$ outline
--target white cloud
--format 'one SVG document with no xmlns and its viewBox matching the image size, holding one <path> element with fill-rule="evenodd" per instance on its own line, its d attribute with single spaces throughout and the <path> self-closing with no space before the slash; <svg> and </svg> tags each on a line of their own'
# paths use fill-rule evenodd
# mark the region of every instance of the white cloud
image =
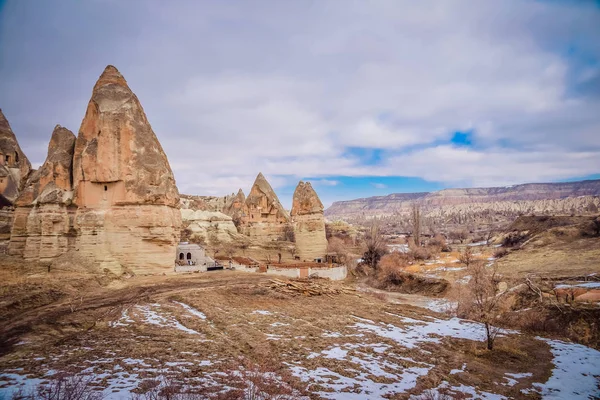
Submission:
<svg viewBox="0 0 600 400">
<path fill-rule="evenodd" d="M 383 189 L 387 188 L 387 185 L 386 185 L 382 183 L 378 183 L 375 182 L 371 183 L 372 186 L 377 189 Z"/>
<path fill-rule="evenodd" d="M 273 187 L 293 185 L 306 176 L 316 178 L 316 186 L 336 182 L 336 176 L 414 176 L 450 184 L 495 185 L 562 179 L 600 172 L 600 96 L 591 83 L 598 79 L 600 68 L 585 59 L 599 59 L 600 13 L 593 4 L 576 6 L 562 3 L 508 0 L 499 2 L 386 0 L 367 2 L 330 1 L 311 4 L 300 2 L 143 2 L 86 2 L 34 7 L 22 2 L 9 3 L 0 17 L 0 57 L 12 62 L 0 65 L 0 102 L 30 159 L 42 159 L 52 127 L 58 122 L 77 132 L 95 79 L 107 63 L 116 64 L 138 96 L 169 158 L 182 193 L 223 194 L 242 188 L 247 192 L 259 170 L 271 178 Z M 442 144 L 457 130 L 472 130 L 477 147 L 469 150 Z M 378 164 L 366 163 L 345 150 L 349 147 L 385 149 Z M 576 48 L 579 53 L 568 55 L 569 48 Z"/>
<path fill-rule="evenodd" d="M 313 180 L 315 179 L 311 180 L 312 185 L 317 186 L 337 186 L 341 183 L 340 182 L 336 180 L 322 179 Z"/>
</svg>

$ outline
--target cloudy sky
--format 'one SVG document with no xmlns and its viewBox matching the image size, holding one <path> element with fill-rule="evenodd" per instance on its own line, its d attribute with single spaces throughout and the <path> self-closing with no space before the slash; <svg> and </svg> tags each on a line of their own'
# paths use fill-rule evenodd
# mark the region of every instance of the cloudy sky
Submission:
<svg viewBox="0 0 600 400">
<path fill-rule="evenodd" d="M 139 98 L 173 168 L 180 191 L 189 194 L 223 195 L 241 188 L 247 193 L 258 171 L 265 173 L 287 207 L 299 179 L 311 180 L 324 202 L 398 192 L 438 190 L 445 187 L 498 186 L 530 182 L 600 178 L 600 4 L 595 1 L 452 1 L 250 0 L 236 1 L 0 0 L 0 105 L 33 165 L 43 163 L 51 131 L 57 123 L 77 132 L 95 81 L 108 63 L 117 66 Z"/>
</svg>

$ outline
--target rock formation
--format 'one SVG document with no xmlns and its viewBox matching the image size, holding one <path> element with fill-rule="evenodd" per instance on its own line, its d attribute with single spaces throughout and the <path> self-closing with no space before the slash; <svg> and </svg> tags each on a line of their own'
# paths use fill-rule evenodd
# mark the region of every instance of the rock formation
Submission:
<svg viewBox="0 0 600 400">
<path fill-rule="evenodd" d="M 73 165 L 74 203 L 78 206 L 75 224 L 78 234 L 77 247 L 81 255 L 117 272 L 126 267 L 135 272 L 154 272 L 171 269 L 181 226 L 181 215 L 179 209 L 179 196 L 173 175 L 166 156 L 148 121 L 141 105 L 121 74 L 112 66 L 108 66 L 97 81 L 76 141 Z"/>
<path fill-rule="evenodd" d="M 281 204 L 277 196 L 263 175 L 259 173 L 245 202 L 244 213 L 245 213 L 240 222 L 240 232 L 252 238 L 264 240 L 277 240 L 285 238 L 286 233 L 290 228 L 290 218 L 288 214 Z"/>
<path fill-rule="evenodd" d="M 320 257 L 324 257 L 327 251 L 327 243 L 323 211 L 324 207 L 316 193 L 309 182 L 304 182 L 300 181 L 294 192 L 291 214 L 294 230 L 297 256 L 304 261 L 312 261 L 316 258 Z"/>
<path fill-rule="evenodd" d="M 18 144 L 16 137 L 2 111 L 0 109 L 0 241 L 5 241 L 9 239 L 13 220 L 13 205 L 24 185 L 31 171 L 31 165 Z M 2 244 L 1 253 L 6 245 Z"/>
<path fill-rule="evenodd" d="M 17 200 L 9 252 L 33 260 L 52 260 L 64 253 L 74 255 L 94 266 L 120 273 L 125 269 L 138 273 L 152 273 L 172 270 L 174 257 L 181 227 L 179 196 L 167 158 L 150 125 L 138 100 L 116 68 L 108 65 L 96 84 L 77 138 L 67 129 L 57 126 L 50 142 L 47 159 L 41 169 L 32 174 L 25 188 Z"/>
<path fill-rule="evenodd" d="M 0 207 L 7 202 L 11 203 L 15 201 L 24 185 L 31 170 L 31 164 L 21 149 L 17 141 L 16 137 L 2 111 L 0 109 L 0 196 L 4 197 L 4 200 L 0 200 Z"/>
<path fill-rule="evenodd" d="M 236 195 L 232 193 L 231 195 L 221 196 L 208 196 L 190 195 L 180 194 L 180 203 L 182 208 L 187 209 L 200 210 L 204 211 L 219 212 L 224 212 L 225 209 L 230 202 Z"/>
<path fill-rule="evenodd" d="M 231 217 L 220 212 L 198 210 L 186 209 L 181 209 L 183 229 L 188 230 L 189 239 L 196 241 L 203 241 L 206 243 L 216 240 L 223 243 L 231 242 L 242 236 L 238 231 Z"/>
<path fill-rule="evenodd" d="M 23 190 L 15 202 L 16 207 L 13 223 L 9 253 L 15 255 L 21 255 L 26 259 L 43 261 L 54 259 L 74 247 L 75 241 L 73 226 L 73 219 L 75 209 L 72 205 L 72 162 L 76 136 L 67 129 L 57 125 L 54 130 L 48 148 L 48 154 L 46 160 L 40 169 L 32 173 Z"/>
<path fill-rule="evenodd" d="M 230 198 L 223 210 L 223 213 L 227 214 L 232 218 L 234 223 L 238 226 L 247 213 L 247 209 L 245 204 L 246 198 L 241 188 L 240 188 L 237 194 Z"/>
<path fill-rule="evenodd" d="M 460 189 L 446 189 L 430 193 L 402 193 L 351 200 L 334 202 L 324 213 L 330 219 L 343 219 L 350 221 L 366 217 L 383 217 L 397 215 L 409 216 L 412 204 L 416 202 L 420 205 L 424 217 L 435 219 L 439 218 L 445 223 L 478 223 L 486 220 L 511 221 L 519 215 L 535 213 L 550 215 L 575 213 L 579 214 L 594 213 L 598 205 L 600 193 L 600 180 L 587 180 L 589 181 L 536 184 L 525 184 L 506 187 Z"/>
</svg>

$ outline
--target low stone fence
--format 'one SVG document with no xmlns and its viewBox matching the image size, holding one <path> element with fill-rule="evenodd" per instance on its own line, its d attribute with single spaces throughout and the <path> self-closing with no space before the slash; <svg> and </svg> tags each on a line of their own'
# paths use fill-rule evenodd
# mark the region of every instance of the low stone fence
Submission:
<svg viewBox="0 0 600 400">
<path fill-rule="evenodd" d="M 207 270 L 207 266 L 205 265 L 189 265 L 185 264 L 187 265 L 175 265 L 175 272 L 206 272 Z"/>
<path fill-rule="evenodd" d="M 342 280 L 346 278 L 347 274 L 347 268 L 344 266 L 338 266 L 330 267 L 324 266 L 323 268 L 315 267 L 304 267 L 288 268 L 269 265 L 266 273 L 269 275 L 274 275 L 285 276 L 291 278 L 307 278 L 311 276 L 315 276 L 323 278 L 328 278 L 332 280 Z"/>
<path fill-rule="evenodd" d="M 315 275 L 322 278 L 328 278 L 332 280 L 344 280 L 347 276 L 347 267 L 342 265 L 330 268 L 309 268 L 309 276 Z"/>
</svg>

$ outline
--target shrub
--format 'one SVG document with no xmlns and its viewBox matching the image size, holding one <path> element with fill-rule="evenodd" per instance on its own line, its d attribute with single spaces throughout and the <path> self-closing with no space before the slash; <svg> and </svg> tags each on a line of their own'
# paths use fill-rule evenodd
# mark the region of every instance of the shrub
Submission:
<svg viewBox="0 0 600 400">
<path fill-rule="evenodd" d="M 505 247 L 514 247 L 518 246 L 527 239 L 527 235 L 520 232 L 512 232 L 507 235 L 504 238 L 502 242 L 502 246 Z"/>
<path fill-rule="evenodd" d="M 494 258 L 498 259 L 503 257 L 509 254 L 509 250 L 505 248 L 499 248 L 497 249 L 496 249 L 493 255 Z"/>
<path fill-rule="evenodd" d="M 426 247 L 420 247 L 412 249 L 410 253 L 415 260 L 427 260 L 431 258 L 432 258 L 432 252 L 430 248 Z"/>
</svg>

